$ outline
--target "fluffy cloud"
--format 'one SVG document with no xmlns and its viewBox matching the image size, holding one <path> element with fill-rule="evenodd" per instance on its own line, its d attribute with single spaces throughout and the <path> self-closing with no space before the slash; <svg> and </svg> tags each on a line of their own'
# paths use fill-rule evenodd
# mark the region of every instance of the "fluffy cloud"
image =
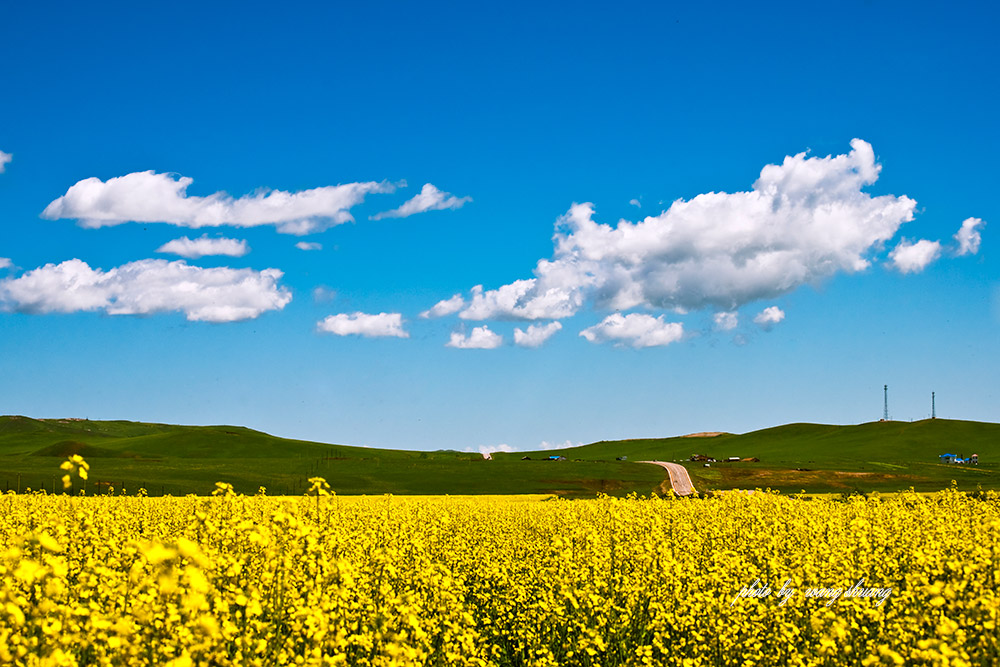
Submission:
<svg viewBox="0 0 1000 667">
<path fill-rule="evenodd" d="M 680 340 L 683 336 L 683 325 L 679 323 L 664 322 L 664 315 L 655 318 L 649 315 L 637 313 L 622 315 L 617 313 L 607 317 L 600 323 L 583 331 L 579 334 L 592 343 L 612 341 L 619 345 L 627 344 L 639 348 L 667 345 Z"/>
<path fill-rule="evenodd" d="M 63 195 L 48 205 L 41 216 L 48 219 L 78 219 L 82 226 L 92 228 L 116 225 L 128 222 L 159 222 L 194 228 L 223 226 L 250 227 L 274 224 L 280 232 L 300 235 L 318 231 L 353 220 L 349 209 L 361 203 L 367 194 L 393 192 L 396 186 L 383 182 L 353 183 L 322 187 L 296 192 L 264 191 L 238 198 L 219 192 L 204 197 L 187 195 L 186 189 L 193 182 L 191 178 L 147 171 L 107 179 L 89 178 L 76 183 Z"/>
<path fill-rule="evenodd" d="M 465 302 L 460 294 L 455 294 L 450 298 L 445 300 L 441 300 L 429 309 L 420 313 L 420 317 L 427 319 L 428 318 L 440 317 L 452 314 L 459 311 L 465 306 Z"/>
<path fill-rule="evenodd" d="M 492 459 L 492 454 L 496 452 L 503 452 L 508 453 L 516 451 L 516 448 L 504 443 L 505 444 L 493 445 L 482 445 L 478 447 L 478 451 L 484 458 L 488 460 Z"/>
<path fill-rule="evenodd" d="M 368 314 L 360 312 L 356 312 L 352 314 L 340 314 L 328 316 L 317 324 L 318 331 L 342 336 L 349 335 L 358 335 L 366 337 L 390 337 L 409 338 L 409 333 L 404 330 L 402 317 L 401 313 L 388 313 Z"/>
<path fill-rule="evenodd" d="M 982 219 L 970 217 L 963 221 L 960 230 L 953 236 L 958 244 L 957 255 L 977 254 L 980 246 L 981 240 L 980 228 L 986 225 Z"/>
<path fill-rule="evenodd" d="M 629 204 L 638 208 L 641 208 L 641 202 L 637 199 L 634 198 L 629 201 Z"/>
<path fill-rule="evenodd" d="M 307 242 L 303 241 L 295 244 L 295 247 L 301 250 L 306 251 L 313 251 L 322 249 L 322 244 L 315 242 Z"/>
<path fill-rule="evenodd" d="M 0 173 L 4 173 L 6 164 L 10 162 L 13 156 L 0 150 Z"/>
<path fill-rule="evenodd" d="M 474 320 L 497 319 L 520 319 L 525 320 L 548 319 L 559 319 L 571 316 L 583 305 L 584 293 L 581 285 L 568 282 L 567 286 L 554 285 L 546 289 L 539 289 L 539 279 L 532 278 L 517 281 L 494 290 L 484 291 L 481 285 L 474 286 L 471 292 L 471 304 L 458 315 L 464 319 Z M 555 266 L 548 262 L 545 266 Z"/>
<path fill-rule="evenodd" d="M 250 250 L 245 240 L 240 240 L 228 238 L 210 238 L 206 235 L 193 240 L 185 236 L 171 241 L 158 248 L 156 252 L 174 254 L 190 259 L 216 255 L 238 257 L 246 255 Z"/>
<path fill-rule="evenodd" d="M 0 270 L 4 269 L 11 268 L 13 265 L 12 261 L 8 258 L 0 257 Z"/>
<path fill-rule="evenodd" d="M 493 332 L 486 326 L 475 328 L 466 336 L 459 332 L 453 332 L 446 346 L 462 349 L 494 349 L 501 345 L 503 340 L 502 336 Z"/>
<path fill-rule="evenodd" d="M 766 308 L 755 316 L 754 321 L 757 325 L 766 330 L 770 330 L 774 326 L 782 321 L 785 317 L 785 312 L 776 306 L 771 306 Z"/>
<path fill-rule="evenodd" d="M 464 197 L 460 198 L 440 190 L 430 183 L 426 183 L 419 194 L 410 199 L 396 209 L 379 213 L 371 217 L 372 221 L 387 218 L 402 218 L 426 211 L 435 210 L 456 209 L 471 201 L 471 197 Z"/>
<path fill-rule="evenodd" d="M 599 308 L 619 311 L 639 306 L 686 311 L 710 307 L 729 312 L 753 301 L 777 297 L 808 283 L 816 283 L 839 272 L 859 272 L 870 266 L 872 256 L 912 217 L 916 202 L 905 196 L 872 196 L 861 190 L 877 180 L 880 170 L 870 144 L 855 138 L 848 154 L 824 157 L 789 156 L 779 165 L 766 165 L 750 191 L 700 194 L 689 201 L 677 200 L 664 213 L 635 222 L 620 220 L 615 227 L 595 222 L 592 204 L 575 204 L 557 221 L 553 258 L 537 262 L 533 277 L 484 292 L 477 287 L 471 306 L 460 314 L 465 319 L 513 318 L 526 319 L 557 319 L 574 314 L 588 298 Z"/>
<path fill-rule="evenodd" d="M 531 325 L 527 327 L 526 332 L 519 328 L 515 328 L 514 333 L 514 340 L 515 344 L 523 347 L 539 347 L 553 335 L 562 328 L 562 323 L 555 321 L 545 325 Z"/>
<path fill-rule="evenodd" d="M 891 251 L 889 257 L 895 268 L 904 274 L 920 272 L 941 255 L 941 244 L 937 241 L 922 240 L 912 243 L 904 239 Z"/>
<path fill-rule="evenodd" d="M 568 439 L 561 443 L 551 443 L 547 441 L 542 441 L 538 447 L 542 450 L 555 450 L 568 448 L 581 446 L 583 442 L 577 442 L 575 443 Z"/>
<path fill-rule="evenodd" d="M 110 315 L 145 315 L 179 310 L 191 321 L 228 322 L 256 318 L 267 310 L 281 310 L 292 298 L 288 290 L 277 284 L 283 273 L 276 269 L 255 270 L 225 268 L 202 268 L 188 265 L 182 260 L 172 261 L 148 259 L 133 262 L 105 271 L 94 269 L 78 258 L 56 264 L 48 264 L 15 278 L 0 281 L 0 301 L 6 308 L 31 313 L 102 311 Z"/>
<path fill-rule="evenodd" d="M 719 312 L 714 315 L 713 318 L 716 329 L 723 331 L 729 331 L 735 329 L 738 325 L 738 314 L 735 312 Z"/>
</svg>

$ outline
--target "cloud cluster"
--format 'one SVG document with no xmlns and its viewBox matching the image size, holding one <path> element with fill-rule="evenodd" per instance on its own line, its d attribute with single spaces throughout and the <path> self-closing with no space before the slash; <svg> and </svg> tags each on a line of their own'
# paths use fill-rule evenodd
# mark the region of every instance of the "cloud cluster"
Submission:
<svg viewBox="0 0 1000 667">
<path fill-rule="evenodd" d="M 958 244 L 957 255 L 977 254 L 981 243 L 980 227 L 985 226 L 985 222 L 979 218 L 970 217 L 963 221 L 961 227 L 954 237 Z"/>
<path fill-rule="evenodd" d="M 471 303 L 459 313 L 459 318 L 471 320 L 500 319 L 532 320 L 543 319 L 559 319 L 569 317 L 576 313 L 583 304 L 584 298 L 583 285 L 587 283 L 586 279 L 579 280 L 580 276 L 567 276 L 566 285 L 554 285 L 544 289 L 539 287 L 540 280 L 535 278 L 519 280 L 494 290 L 484 291 L 480 284 L 471 289 Z M 555 264 L 546 262 L 542 272 Z"/>
<path fill-rule="evenodd" d="M 683 336 L 683 324 L 665 321 L 663 314 L 655 318 L 650 315 L 639 313 L 624 315 L 617 313 L 607 317 L 600 323 L 582 331 L 580 335 L 592 343 L 613 342 L 618 345 L 629 345 L 635 348 L 662 346 L 681 340 Z"/>
<path fill-rule="evenodd" d="M 355 220 L 348 210 L 362 202 L 367 194 L 394 192 L 395 185 L 384 182 L 352 183 L 293 192 L 275 190 L 234 198 L 221 191 L 208 196 L 190 196 L 186 191 L 193 179 L 150 171 L 132 173 L 102 181 L 97 178 L 84 179 L 71 186 L 66 193 L 49 204 L 41 215 L 47 219 L 78 219 L 83 227 L 95 228 L 131 222 L 164 223 L 193 228 L 225 226 L 250 227 L 275 224 L 280 232 L 300 235 L 320 231 L 329 227 Z"/>
<path fill-rule="evenodd" d="M 310 242 L 300 241 L 295 244 L 295 248 L 305 251 L 314 251 L 322 249 L 322 244 L 315 242 Z"/>
<path fill-rule="evenodd" d="M 188 265 L 182 260 L 172 261 L 148 259 L 136 261 L 105 271 L 94 269 L 78 258 L 56 264 L 47 264 L 17 277 L 0 281 L 0 304 L 7 309 L 31 313 L 102 311 L 110 315 L 144 315 L 166 312 L 183 312 L 190 321 L 227 322 L 256 318 L 265 311 L 282 309 L 292 298 L 288 290 L 277 285 L 283 273 L 276 269 L 255 270 L 225 268 L 202 268 Z"/>
<path fill-rule="evenodd" d="M 372 221 L 387 218 L 404 218 L 419 213 L 434 210 L 456 209 L 471 201 L 471 197 L 457 197 L 446 192 L 440 190 L 430 183 L 425 183 L 422 188 L 420 193 L 407 201 L 398 208 L 371 216 Z"/>
<path fill-rule="evenodd" d="M 776 306 L 771 306 L 766 308 L 754 317 L 754 322 L 759 326 L 765 330 L 770 330 L 777 324 L 784 320 L 785 314 L 783 310 Z"/>
<path fill-rule="evenodd" d="M 916 202 L 905 196 L 872 196 L 861 190 L 876 181 L 881 168 L 869 143 L 855 138 L 848 154 L 827 157 L 787 156 L 780 165 L 766 165 L 750 191 L 700 194 L 689 201 L 677 200 L 664 213 L 635 222 L 623 220 L 612 226 L 595 222 L 591 203 L 575 204 L 557 221 L 553 258 L 538 261 L 533 277 L 487 291 L 474 287 L 472 303 L 460 314 L 464 319 L 559 319 L 576 313 L 589 298 L 600 309 L 625 310 L 640 306 L 681 312 L 709 307 L 730 312 L 750 302 L 781 296 L 805 284 L 816 283 L 839 272 L 854 273 L 868 268 L 872 257 L 913 215 Z"/>
<path fill-rule="evenodd" d="M 445 346 L 461 349 L 494 349 L 502 345 L 503 340 L 502 336 L 491 331 L 486 325 L 475 328 L 466 336 L 459 332 L 452 332 L 449 341 Z"/>
<path fill-rule="evenodd" d="M 714 315 L 713 319 L 716 329 L 722 331 L 730 331 L 736 328 L 738 325 L 739 320 L 738 313 L 734 312 L 719 312 Z"/>
<path fill-rule="evenodd" d="M 321 332 L 343 336 L 350 335 L 357 335 L 365 337 L 389 337 L 408 338 L 409 334 L 403 327 L 402 315 L 398 313 L 388 313 L 368 314 L 361 312 L 356 312 L 351 314 L 339 314 L 329 316 L 317 323 L 317 329 Z"/>
<path fill-rule="evenodd" d="M 5 170 L 6 164 L 10 162 L 13 156 L 11 154 L 0 151 L 0 173 L 3 173 Z"/>
<path fill-rule="evenodd" d="M 451 298 L 439 301 L 429 309 L 420 313 L 419 316 L 426 319 L 440 317 L 452 314 L 464 308 L 465 302 L 460 294 L 454 294 Z"/>
<path fill-rule="evenodd" d="M 173 254 L 190 259 L 199 258 L 205 256 L 225 256 L 240 257 L 246 255 L 250 250 L 246 241 L 229 238 L 212 238 L 204 235 L 193 240 L 185 236 L 177 239 L 172 240 L 158 248 L 155 252 Z"/>
<path fill-rule="evenodd" d="M 889 257 L 894 267 L 903 274 L 914 273 L 919 273 L 940 256 L 941 252 L 941 244 L 937 241 L 932 241 L 924 239 L 913 242 L 904 239 L 890 252 Z"/>
<path fill-rule="evenodd" d="M 583 442 L 574 442 L 568 439 L 561 443 L 555 442 L 554 444 L 547 441 L 542 441 L 539 446 L 539 449 L 544 450 L 553 450 L 564 449 L 574 447 L 582 446 Z"/>
<path fill-rule="evenodd" d="M 498 452 L 510 453 L 517 451 L 517 449 L 505 443 L 497 445 L 482 445 L 478 447 L 478 451 L 484 458 L 488 460 L 492 459 L 492 454 Z"/>
<path fill-rule="evenodd" d="M 514 333 L 514 341 L 516 345 L 524 347 L 538 348 L 557 332 L 562 329 L 562 325 L 558 320 L 545 325 L 529 325 L 525 331 L 519 328 L 515 328 Z"/>
<path fill-rule="evenodd" d="M 13 265 L 12 261 L 8 258 L 0 257 L 0 270 L 4 269 L 11 268 Z"/>
</svg>

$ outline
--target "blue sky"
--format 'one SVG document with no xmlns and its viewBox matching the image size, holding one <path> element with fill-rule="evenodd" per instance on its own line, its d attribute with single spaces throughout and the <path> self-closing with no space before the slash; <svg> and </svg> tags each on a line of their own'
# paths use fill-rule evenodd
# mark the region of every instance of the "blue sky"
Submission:
<svg viewBox="0 0 1000 667">
<path fill-rule="evenodd" d="M 996 11 L 981 3 L 928 8 L 910 3 L 860 2 L 819 9 L 789 4 L 702 3 L 500 4 L 175 4 L 9 5 L 0 30 L 0 414 L 244 425 L 285 436 L 360 445 L 422 449 L 515 448 L 716 430 L 742 432 L 793 421 L 856 423 L 880 418 L 884 383 L 895 419 L 924 419 L 935 390 L 939 416 L 996 422 L 1000 285 L 996 255 L 997 64 Z"/>
</svg>

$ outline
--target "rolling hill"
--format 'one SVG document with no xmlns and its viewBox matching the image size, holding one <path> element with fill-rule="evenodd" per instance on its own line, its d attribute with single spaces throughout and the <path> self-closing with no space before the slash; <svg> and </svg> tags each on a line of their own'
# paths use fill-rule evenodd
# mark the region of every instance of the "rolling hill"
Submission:
<svg viewBox="0 0 1000 667">
<path fill-rule="evenodd" d="M 247 428 L 228 426 L 184 426 L 122 421 L 98 421 L 0 416 L 0 489 L 60 489 L 58 465 L 67 455 L 80 454 L 91 463 L 90 493 L 144 487 L 153 495 L 211 492 L 216 481 L 230 482 L 241 493 L 254 493 L 263 485 L 272 494 L 298 494 L 308 487 L 308 476 L 323 475 L 340 494 L 550 494 L 567 497 L 665 492 L 663 470 L 634 462 L 651 459 L 684 462 L 698 491 L 738 488 L 770 488 L 788 492 L 896 491 L 911 487 L 928 492 L 948 486 L 953 480 L 965 490 L 1000 488 L 1000 424 L 937 419 L 914 422 L 877 422 L 848 426 L 792 424 L 741 434 L 606 441 L 561 450 L 494 454 L 488 462 L 477 453 L 446 451 L 427 452 L 370 448 L 284 439 Z M 980 466 L 940 463 L 939 453 L 980 454 Z M 733 463 L 688 462 L 693 453 L 721 459 L 732 457 L 760 459 Z M 547 461 L 553 455 L 564 456 L 566 461 Z"/>
<path fill-rule="evenodd" d="M 738 435 L 725 433 L 708 437 L 684 437 L 606 441 L 558 451 L 568 459 L 605 461 L 624 456 L 633 461 L 657 459 L 684 462 L 697 489 L 768 488 L 791 492 L 804 490 L 808 492 L 895 491 L 913 487 L 919 490 L 936 490 L 948 486 L 953 479 L 963 489 L 1000 488 L 1000 424 L 941 419 L 913 422 L 875 422 L 844 426 L 796 423 Z M 939 454 L 979 455 L 981 465 L 973 466 L 941 463 Z M 689 462 L 693 454 L 701 454 L 721 460 L 731 457 L 758 458 L 758 462 L 716 463 Z M 531 457 L 552 455 L 552 451 L 527 453 Z"/>
<path fill-rule="evenodd" d="M 635 466 L 597 461 L 583 462 L 571 467 L 525 466 L 519 461 L 501 462 L 486 461 L 479 453 L 447 451 L 409 451 L 338 445 L 285 439 L 242 427 L 222 426 L 181 426 L 122 421 L 95 421 L 71 419 L 33 419 L 21 416 L 0 416 L 0 491 L 34 489 L 61 490 L 59 465 L 66 456 L 80 453 L 91 465 L 88 493 L 107 492 L 108 486 L 133 492 L 143 487 L 152 495 L 212 492 L 216 481 L 230 482 L 239 493 L 255 493 L 262 485 L 271 494 L 299 494 L 309 486 L 308 478 L 317 475 L 326 478 L 334 490 L 342 494 L 553 494 L 570 497 L 610 493 L 647 493 L 659 485 L 663 474 L 649 466 Z"/>
</svg>

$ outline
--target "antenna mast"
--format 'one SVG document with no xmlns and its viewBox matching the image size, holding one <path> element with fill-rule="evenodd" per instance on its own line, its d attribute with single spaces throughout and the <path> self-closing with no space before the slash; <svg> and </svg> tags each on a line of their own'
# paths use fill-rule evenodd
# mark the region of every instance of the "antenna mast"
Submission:
<svg viewBox="0 0 1000 667">
<path fill-rule="evenodd" d="M 932 392 L 932 413 L 931 417 L 932 419 L 936 419 L 936 411 L 935 396 L 935 392 Z"/>
<path fill-rule="evenodd" d="M 883 421 L 889 421 L 888 405 L 887 390 L 888 389 L 887 385 L 884 385 L 884 404 Z"/>
</svg>

